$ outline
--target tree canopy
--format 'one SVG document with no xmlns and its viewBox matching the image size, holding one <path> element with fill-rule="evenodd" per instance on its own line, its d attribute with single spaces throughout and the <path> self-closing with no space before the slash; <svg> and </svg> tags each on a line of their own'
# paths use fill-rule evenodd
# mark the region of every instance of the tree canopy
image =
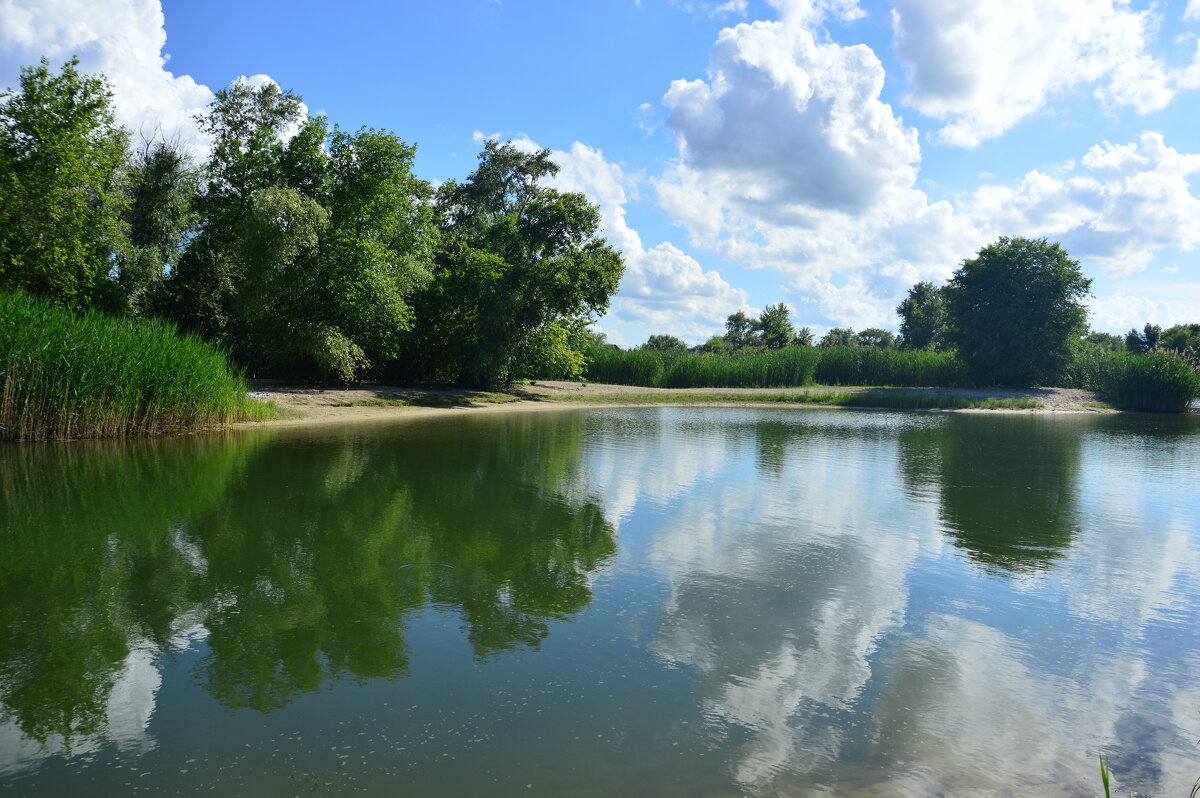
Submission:
<svg viewBox="0 0 1200 798">
<path fill-rule="evenodd" d="M 582 369 L 582 360 L 570 343 L 573 329 L 579 331 L 606 309 L 610 297 L 616 290 L 624 266 L 619 253 L 598 236 L 599 210 L 581 194 L 560 192 L 543 184 L 558 172 L 548 150 L 529 153 L 510 145 L 487 141 L 476 169 L 464 182 L 448 181 L 439 188 L 434 205 L 440 236 L 432 264 L 433 282 L 414 299 L 418 321 L 399 365 L 407 378 L 449 380 L 468 387 L 496 388 L 530 372 L 538 362 L 548 359 L 569 371 Z"/>
<path fill-rule="evenodd" d="M 902 340 L 902 347 L 906 349 L 930 349 L 941 351 L 945 345 L 945 307 L 943 290 L 931 283 L 922 281 L 914 285 L 909 291 L 904 301 L 895 310 L 901 319 L 900 332 Z"/>
<path fill-rule="evenodd" d="M 72 58 L 55 74 L 44 57 L 39 65 L 20 69 L 20 90 L 0 93 L 0 290 L 21 289 L 48 297 L 61 306 L 85 307 L 96 305 L 109 308 L 117 304 L 116 287 L 110 277 L 116 255 L 129 250 L 128 227 L 124 217 L 130 201 L 125 190 L 128 136 L 114 121 L 111 90 L 103 78 L 79 73 L 77 58 Z"/>
<path fill-rule="evenodd" d="M 1090 280 L 1083 276 L 1077 263 L 1057 244 L 1042 239 L 1002 238 L 980 250 L 975 258 L 964 261 L 945 288 L 947 336 L 976 381 L 985 385 L 1012 386 L 1045 385 L 1057 379 L 1070 358 L 1072 344 L 1087 331 L 1087 311 L 1083 301 L 1089 294 Z"/>
</svg>

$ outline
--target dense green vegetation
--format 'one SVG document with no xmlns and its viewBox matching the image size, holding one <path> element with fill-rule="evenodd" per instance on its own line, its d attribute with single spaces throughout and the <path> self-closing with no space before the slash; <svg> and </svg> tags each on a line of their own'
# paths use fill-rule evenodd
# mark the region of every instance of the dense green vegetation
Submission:
<svg viewBox="0 0 1200 798">
<path fill-rule="evenodd" d="M 180 335 L 167 323 L 156 320 L 119 319 L 93 310 L 77 314 L 23 293 L 0 294 L 0 438 L 25 439 L 110 436 L 194 428 L 273 415 L 271 408 L 248 398 L 244 381 L 232 371 L 222 351 L 192 335 Z"/>
<path fill-rule="evenodd" d="M 837 385 L 939 386 L 950 387 L 965 385 L 961 366 L 951 354 L 926 351 L 909 351 L 857 346 L 840 346 L 830 348 L 802 347 L 717 354 L 697 353 L 673 353 L 650 349 L 624 351 L 609 347 L 598 347 L 589 352 L 590 362 L 585 376 L 592 381 L 616 384 L 679 388 L 706 387 L 798 387 L 816 384 Z"/>
<path fill-rule="evenodd" d="M 627 353 L 597 344 L 586 326 L 604 312 L 623 272 L 622 257 L 599 236 L 600 211 L 583 196 L 547 187 L 558 170 L 549 154 L 488 141 L 469 177 L 435 187 L 412 174 L 416 148 L 389 131 L 330 129 L 324 117 L 308 117 L 298 94 L 240 80 L 220 91 L 197 123 L 214 143 L 207 163 L 198 164 L 169 142 L 148 139 L 136 151 L 113 117 L 111 91 L 102 77 L 81 74 L 74 59 L 54 73 L 46 60 L 21 72 L 20 89 L 6 93 L 0 111 L 0 281 L 8 314 L 30 306 L 11 292 L 28 292 L 63 310 L 45 342 L 35 376 L 22 377 L 20 411 L 6 409 L 7 436 L 115 434 L 174 426 L 195 426 L 251 412 L 226 389 L 150 388 L 169 373 L 226 353 L 246 373 L 301 380 L 347 382 L 370 377 L 495 391 L 521 378 L 552 377 L 663 387 L 787 387 L 808 385 L 983 386 L 1073 385 L 1097 390 L 1119 408 L 1179 411 L 1200 391 L 1194 371 L 1200 326 L 1154 327 L 1118 338 L 1087 333 L 1084 299 L 1090 284 L 1059 245 L 1040 240 L 1002 238 L 963 263 L 945 287 L 919 282 L 900 306 L 901 336 L 882 329 L 831 328 L 816 344 L 810 329 L 793 327 L 786 304 L 768 305 L 756 319 L 738 311 L 727 318 L 725 333 L 692 350 L 671 334 L 654 335 L 641 349 Z M 71 345 L 89 330 L 104 337 L 87 360 Z M 183 358 L 115 351 L 123 346 L 195 352 Z M 172 326 L 215 345 L 202 349 L 196 337 L 173 337 Z"/>
<path fill-rule="evenodd" d="M 415 147 L 387 130 L 330 128 L 324 117 L 308 117 L 300 97 L 271 83 L 256 86 L 242 79 L 221 90 L 196 122 L 213 143 L 206 163 L 197 163 L 170 142 L 150 139 L 133 152 L 129 133 L 114 123 L 111 91 L 102 76 L 83 75 L 74 58 L 56 73 L 46 60 L 21 71 L 19 88 L 5 93 L 0 110 L 0 291 L 22 290 L 77 312 L 93 310 L 129 318 L 159 318 L 219 345 L 249 374 L 315 381 L 348 381 L 381 376 L 492 389 L 549 369 L 572 377 L 581 373 L 585 326 L 605 309 L 624 268 L 619 254 L 598 237 L 599 211 L 582 196 L 546 187 L 558 170 L 546 151 L 532 152 L 488 141 L 468 179 L 434 186 L 412 174 Z"/>
</svg>

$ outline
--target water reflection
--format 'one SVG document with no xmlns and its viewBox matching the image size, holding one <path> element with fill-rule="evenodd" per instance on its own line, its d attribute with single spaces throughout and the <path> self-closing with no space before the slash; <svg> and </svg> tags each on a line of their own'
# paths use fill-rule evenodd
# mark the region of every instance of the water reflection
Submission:
<svg viewBox="0 0 1200 798">
<path fill-rule="evenodd" d="M 1094 794 L 1097 753 L 1108 754 L 1127 790 L 1185 795 L 1194 777 L 1200 722 L 1200 566 L 1197 425 L 1177 429 L 1127 418 L 1064 418 L 691 408 L 635 409 L 456 420 L 452 423 L 130 445 L 0 449 L 0 771 L 42 768 L 17 785 L 64 793 L 84 777 L 44 765 L 46 751 L 131 751 L 167 791 L 196 745 L 220 747 L 202 734 L 179 736 L 180 725 L 219 723 L 264 775 L 257 791 L 213 775 L 217 792 L 294 795 L 296 763 L 332 755 L 367 783 L 373 794 L 543 794 L 761 795 Z M 122 794 L 116 767 L 107 773 L 110 794 Z"/>
<path fill-rule="evenodd" d="M 130 738 L 145 731 L 157 688 L 154 656 L 205 637 L 207 654 L 196 666 L 198 680 L 222 704 L 270 711 L 337 678 L 363 679 L 404 676 L 410 658 L 404 630 L 407 617 L 428 605 L 458 614 L 476 656 L 485 658 L 518 646 L 537 646 L 555 619 L 569 618 L 591 600 L 591 577 L 615 552 L 613 529 L 589 496 L 567 498 L 557 490 L 579 459 L 581 424 L 564 416 L 558 424 L 515 419 L 500 427 L 365 432 L 294 441 L 247 437 L 127 445 L 117 454 L 111 446 L 75 445 L 51 453 L 16 447 L 5 450 L 0 488 L 6 509 L 0 539 L 0 708 L 25 738 L 53 751 Z"/>
<path fill-rule="evenodd" d="M 1079 525 L 1078 475 L 1082 429 L 1071 419 L 1018 416 L 980 417 L 950 416 L 935 423 L 915 424 L 900 434 L 901 470 L 910 489 L 916 494 L 933 493 L 940 499 L 940 516 L 954 544 L 964 549 L 974 561 L 1000 572 L 1026 573 L 1050 567 L 1068 548 Z"/>
</svg>

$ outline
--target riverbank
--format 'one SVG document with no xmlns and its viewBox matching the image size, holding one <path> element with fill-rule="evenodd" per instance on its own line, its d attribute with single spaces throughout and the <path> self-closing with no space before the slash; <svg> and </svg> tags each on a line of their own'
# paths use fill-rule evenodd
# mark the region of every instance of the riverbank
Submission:
<svg viewBox="0 0 1200 798">
<path fill-rule="evenodd" d="M 504 413 L 561 409 L 573 407 L 654 406 L 759 406 L 786 407 L 833 406 L 884 407 L 945 412 L 1090 413 L 1117 413 L 1088 390 L 1056 388 L 1018 389 L 974 389 L 848 388 L 840 386 L 813 386 L 787 389 L 729 388 L 693 390 L 539 380 L 502 392 L 407 388 L 374 384 L 325 389 L 258 380 L 252 387 L 266 401 L 273 401 L 282 411 L 279 419 L 240 423 L 237 427 L 285 427 L 396 419 L 419 419 L 457 413 Z"/>
</svg>

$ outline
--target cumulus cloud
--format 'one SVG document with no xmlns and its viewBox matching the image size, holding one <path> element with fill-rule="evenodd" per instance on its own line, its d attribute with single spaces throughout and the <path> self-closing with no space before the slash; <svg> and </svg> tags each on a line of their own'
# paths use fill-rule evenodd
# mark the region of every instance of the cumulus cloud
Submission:
<svg viewBox="0 0 1200 798">
<path fill-rule="evenodd" d="M 650 248 L 645 247 L 638 232 L 629 226 L 624 205 L 636 195 L 639 176 L 626 174 L 620 165 L 608 162 L 599 149 L 576 142 L 569 151 L 555 151 L 552 157 L 561 168 L 552 185 L 561 190 L 582 192 L 599 205 L 602 216 L 602 232 L 624 255 L 626 270 L 619 290 L 613 301 L 610 316 L 647 328 L 701 340 L 719 329 L 725 316 L 739 309 L 749 309 L 746 291 L 733 288 L 717 271 L 703 269 L 697 261 L 670 242 L 662 242 Z"/>
<path fill-rule="evenodd" d="M 987 3 L 970 0 L 894 0 L 893 23 L 896 52 L 908 71 L 912 88 L 905 101 L 924 114 L 947 123 L 935 135 L 940 142 L 970 148 L 997 136 L 1045 106 L 1054 95 L 1076 86 L 1106 81 L 1096 89 L 1097 96 L 1109 104 L 1129 106 L 1141 115 L 1167 106 L 1175 93 L 1165 67 L 1145 51 L 1155 23 L 1151 10 L 1136 11 L 1120 0 L 1013 0 L 1003 3 Z"/>
<path fill-rule="evenodd" d="M 1175 247 L 1189 252 L 1200 245 L 1200 200 L 1192 192 L 1188 178 L 1200 172 L 1200 155 L 1181 153 L 1167 145 L 1162 133 L 1144 132 L 1138 141 L 1118 146 L 1107 142 L 1092 147 L 1080 161 L 1087 174 L 1060 180 L 1032 171 L 1013 186 L 983 186 L 975 192 L 967 210 L 989 233 L 1045 236 L 1059 240 L 1074 257 L 1100 266 L 1108 276 L 1125 276 L 1144 270 L 1158 248 Z"/>
<path fill-rule="evenodd" d="M 1170 246 L 1188 252 L 1200 244 L 1200 201 L 1188 183 L 1200 168 L 1199 158 L 1170 148 L 1160 133 L 1148 132 L 1129 144 L 1101 143 L 1075 159 L 1034 171 L 1009 184 L 988 183 L 953 201 L 934 201 L 916 186 L 921 153 L 917 135 L 880 97 L 884 67 L 867 46 L 832 43 L 815 28 L 833 12 L 828 5 L 779 1 L 780 20 L 742 24 L 722 31 L 712 49 L 707 77 L 673 81 L 663 98 L 679 156 L 662 174 L 649 180 L 663 209 L 687 231 L 691 245 L 717 252 L 728 261 L 782 273 L 802 324 L 893 327 L 895 305 L 914 281 L 946 279 L 957 265 L 1000 235 L 1056 238 L 1088 268 L 1098 267 L 1109 277 L 1127 276 L 1145 269 L 1157 251 Z M 1131 98 L 1135 89 L 1153 92 L 1151 83 L 1136 81 L 1100 57 L 1126 39 L 1140 42 L 1146 20 L 1121 9 L 1103 48 L 1091 45 L 1086 56 L 1109 66 L 1095 73 L 1110 78 L 1106 91 Z M 976 97 L 975 76 L 955 73 L 948 67 L 922 84 L 941 87 L 942 96 Z M 902 0 L 898 9 L 924 8 L 915 0 Z M 958 13 L 973 21 L 974 4 Z"/>
<path fill-rule="evenodd" d="M 34 64 L 45 55 L 55 69 L 74 54 L 79 56 L 83 71 L 104 74 L 112 85 L 118 121 L 134 132 L 176 138 L 189 150 L 199 153 L 206 150 L 209 142 L 198 130 L 193 118 L 213 99 L 210 89 L 186 75 L 176 76 L 166 69 L 164 18 L 160 0 L 130 0 L 120 3 L 96 3 L 83 0 L 10 0 L 0 4 L 0 81 L 6 86 L 16 86 L 19 66 Z"/>
<path fill-rule="evenodd" d="M 717 250 L 728 260 L 778 270 L 787 275 L 789 289 L 812 299 L 826 320 L 875 327 L 890 322 L 894 298 L 916 279 L 944 276 L 978 235 L 948 203 L 933 203 L 914 187 L 920 154 L 916 130 L 907 126 L 879 96 L 886 76 L 871 48 L 824 42 L 810 26 L 832 10 L 806 2 L 780 2 L 780 20 L 739 25 L 722 31 L 714 45 L 707 79 L 673 81 L 663 100 L 670 111 L 666 124 L 678 138 L 679 160 L 653 183 L 661 206 L 688 231 L 692 244 Z"/>
</svg>

